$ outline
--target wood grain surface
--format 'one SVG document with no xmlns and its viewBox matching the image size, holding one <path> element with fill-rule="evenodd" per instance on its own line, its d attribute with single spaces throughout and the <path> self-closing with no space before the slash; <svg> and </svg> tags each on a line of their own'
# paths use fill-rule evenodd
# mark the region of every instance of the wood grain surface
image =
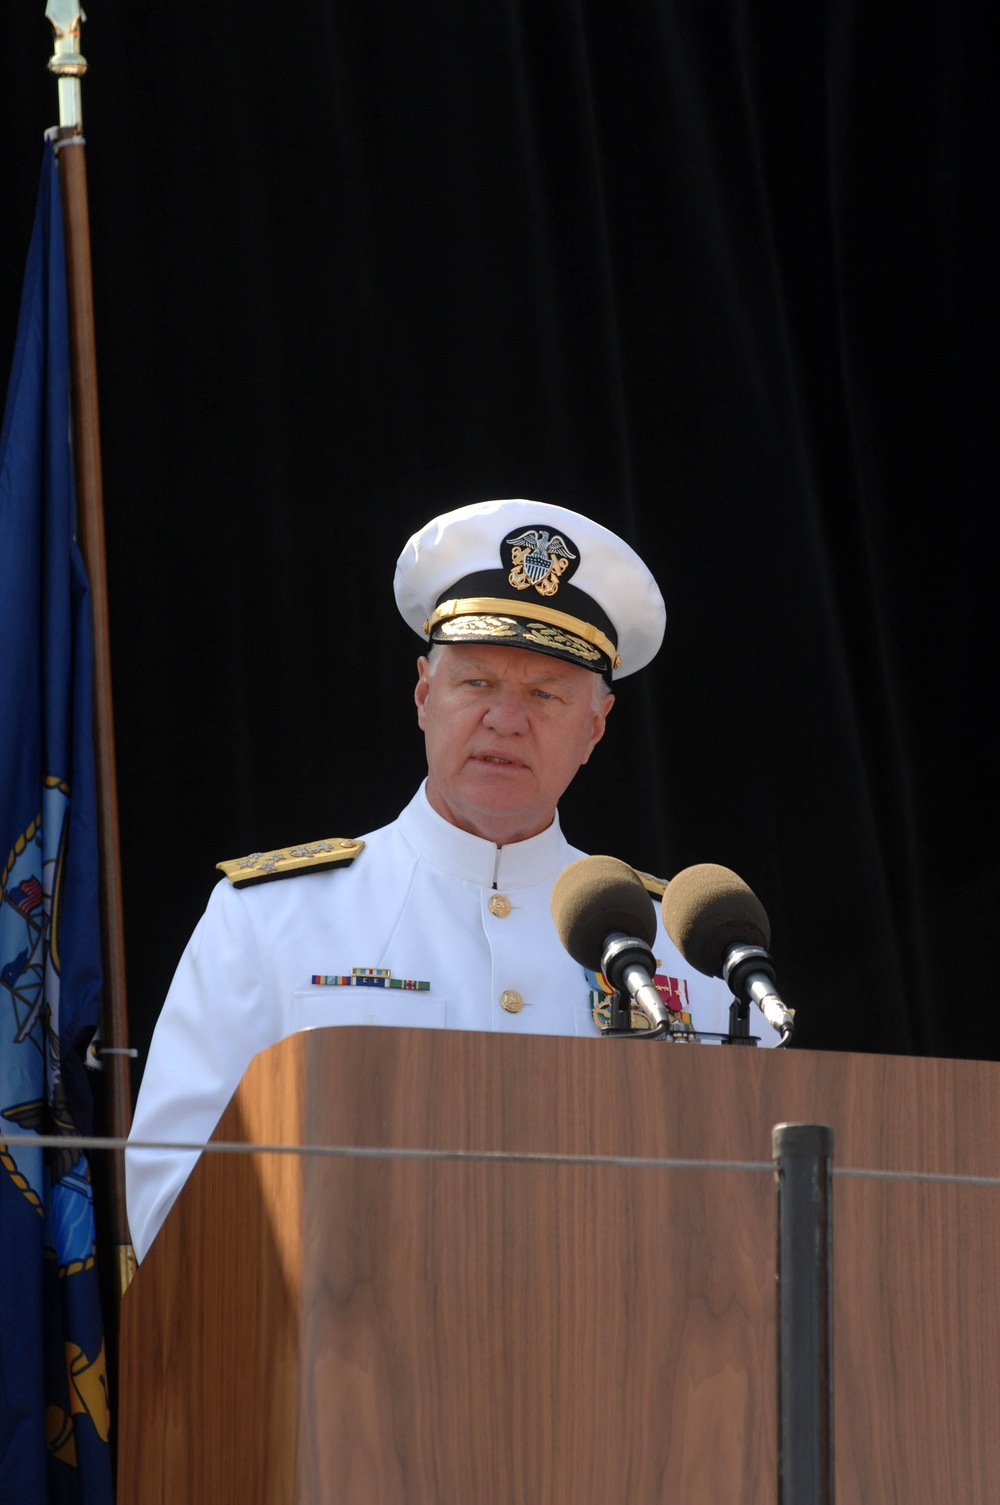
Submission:
<svg viewBox="0 0 1000 1505">
<path fill-rule="evenodd" d="M 120 1502 L 397 1505 L 505 1505 L 776 1501 L 776 1194 L 771 1171 L 205 1154 L 124 1299 L 120 1403 Z M 220 1140 L 769 1162 L 771 1126 L 785 1120 L 832 1124 L 836 1167 L 996 1176 L 1000 1167 L 1000 1068 L 988 1063 L 342 1028 L 296 1035 L 256 1059 L 217 1131 Z M 837 1505 L 994 1502 L 1000 1478 L 998 1242 L 1000 1197 L 995 1189 L 837 1176 L 834 1183 L 835 1437 Z"/>
</svg>

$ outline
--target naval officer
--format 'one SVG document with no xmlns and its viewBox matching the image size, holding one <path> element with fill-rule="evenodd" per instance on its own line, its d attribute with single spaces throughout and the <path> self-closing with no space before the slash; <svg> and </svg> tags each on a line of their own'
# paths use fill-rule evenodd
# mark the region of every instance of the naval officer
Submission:
<svg viewBox="0 0 1000 1505">
<path fill-rule="evenodd" d="M 254 1055 L 296 1030 L 316 1026 L 363 1024 L 599 1037 L 608 1010 L 601 980 L 572 961 L 556 935 L 549 908 L 553 882 L 567 865 L 584 854 L 562 834 L 557 811 L 560 796 L 600 742 L 614 702 L 613 683 L 649 664 L 662 642 L 666 611 L 656 581 L 636 553 L 608 529 L 566 508 L 518 499 L 474 504 L 437 517 L 409 540 L 398 561 L 394 587 L 399 611 L 427 649 L 417 662 L 416 711 L 426 746 L 427 778 L 396 821 L 359 839 L 335 838 L 220 865 L 224 873 L 183 955 L 153 1035 L 131 1134 L 140 1141 L 206 1141 Z M 126 1156 L 128 1211 L 135 1254 L 142 1259 L 197 1158 L 192 1152 L 129 1149 Z M 723 982 L 699 976 L 681 957 L 657 922 L 657 984 L 677 1016 L 699 1032 L 725 1033 L 730 995 Z"/>
</svg>

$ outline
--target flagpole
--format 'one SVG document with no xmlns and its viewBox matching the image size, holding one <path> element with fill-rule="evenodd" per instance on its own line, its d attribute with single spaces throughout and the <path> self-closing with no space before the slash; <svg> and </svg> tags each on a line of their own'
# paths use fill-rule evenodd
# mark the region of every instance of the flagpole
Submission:
<svg viewBox="0 0 1000 1505">
<path fill-rule="evenodd" d="M 71 401 L 78 539 L 89 579 L 94 635 L 94 727 L 99 833 L 101 930 L 104 981 L 100 1053 L 109 1133 L 121 1140 L 132 1126 L 123 915 L 103 502 L 88 204 L 80 81 L 88 66 L 80 51 L 80 24 L 85 18 L 79 0 L 48 0 L 46 12 L 55 32 L 54 53 L 47 66 L 57 76 L 60 123 L 53 135 L 57 158 L 64 229 L 70 328 Z M 116 1247 L 120 1292 L 124 1292 L 136 1267 L 127 1222 L 123 1156 L 119 1150 L 108 1155 L 108 1187 L 112 1237 Z"/>
</svg>

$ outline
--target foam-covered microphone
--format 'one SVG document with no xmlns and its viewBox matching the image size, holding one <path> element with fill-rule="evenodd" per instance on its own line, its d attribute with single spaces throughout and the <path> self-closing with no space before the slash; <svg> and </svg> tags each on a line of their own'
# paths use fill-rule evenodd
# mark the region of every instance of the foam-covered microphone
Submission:
<svg viewBox="0 0 1000 1505">
<path fill-rule="evenodd" d="M 756 895 L 738 875 L 723 866 L 705 863 L 686 868 L 668 883 L 662 902 L 662 918 L 668 934 L 681 954 L 701 973 L 723 977 L 736 996 L 753 1000 L 786 1045 L 794 1030 L 794 1017 L 783 1003 L 776 989 L 774 963 L 767 949 L 770 942 L 770 926 L 766 912 Z"/>
<path fill-rule="evenodd" d="M 656 965 L 651 946 L 656 934 L 656 918 L 651 898 L 633 869 L 623 862 L 610 856 L 588 856 L 572 863 L 558 876 L 551 895 L 551 911 L 560 940 L 573 959 L 589 970 L 603 973 L 613 988 L 633 1001 L 659 1033 L 670 1026 L 670 1011 L 652 981 Z"/>
</svg>

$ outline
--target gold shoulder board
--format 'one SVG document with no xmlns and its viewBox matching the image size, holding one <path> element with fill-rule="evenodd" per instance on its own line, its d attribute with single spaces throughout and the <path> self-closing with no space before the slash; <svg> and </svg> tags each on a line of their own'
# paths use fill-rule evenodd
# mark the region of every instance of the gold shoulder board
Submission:
<svg viewBox="0 0 1000 1505">
<path fill-rule="evenodd" d="M 646 889 L 654 899 L 662 899 L 669 880 L 657 877 L 651 874 L 635 869 L 637 874 Z"/>
<path fill-rule="evenodd" d="M 364 846 L 364 841 L 342 838 L 329 839 L 267 852 L 255 852 L 246 857 L 218 863 L 217 867 L 236 888 L 282 878 L 304 872 L 325 870 L 335 866 L 348 865 L 358 856 Z"/>
</svg>

